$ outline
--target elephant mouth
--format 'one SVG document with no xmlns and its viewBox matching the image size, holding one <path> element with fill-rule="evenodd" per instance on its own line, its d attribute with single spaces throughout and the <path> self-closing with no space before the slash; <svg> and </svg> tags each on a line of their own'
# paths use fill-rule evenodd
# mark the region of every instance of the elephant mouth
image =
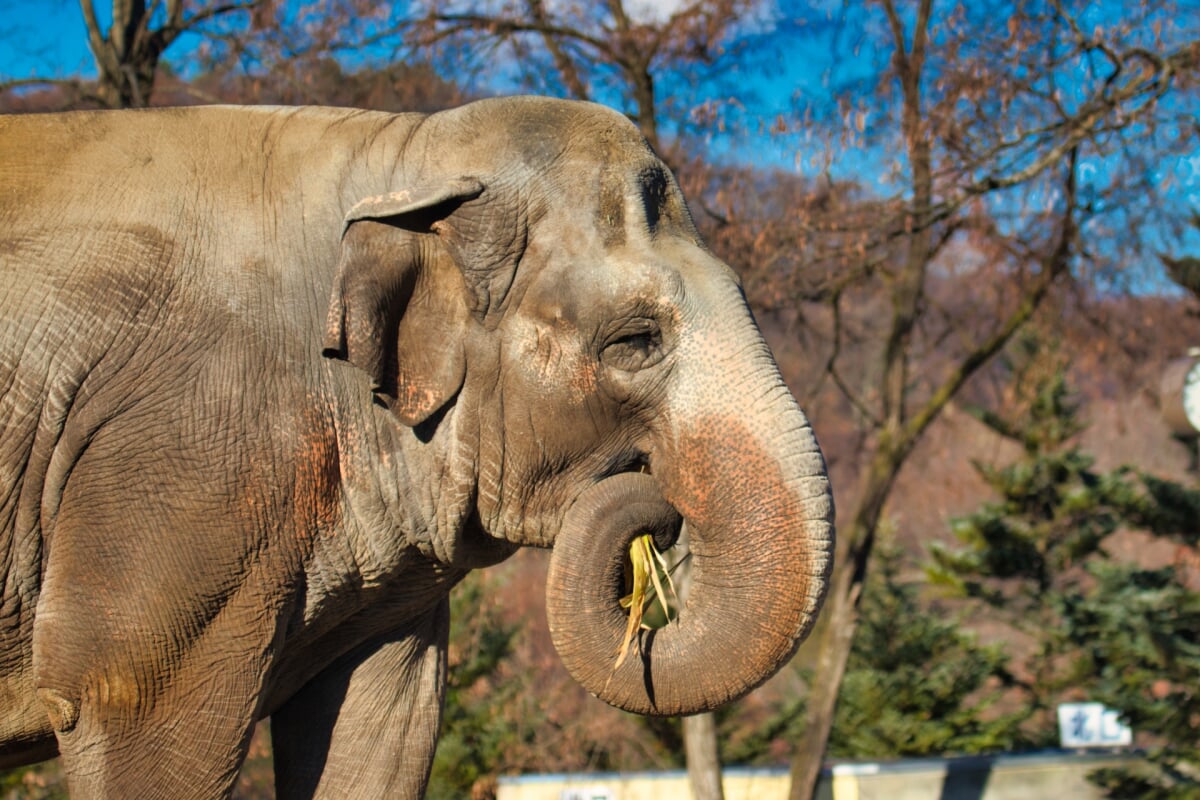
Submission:
<svg viewBox="0 0 1200 800">
<path fill-rule="evenodd" d="M 619 656 L 631 643 L 624 638 L 629 615 L 619 600 L 630 593 L 630 544 L 639 536 L 650 535 L 658 551 L 668 550 L 677 542 L 684 518 L 664 499 L 646 463 L 644 472 L 621 471 L 604 479 L 585 490 L 568 511 L 553 548 L 547 584 L 547 607 L 552 639 L 574 676 L 594 693 L 603 696 L 595 687 L 607 673 L 610 679 L 621 666 Z M 635 652 L 647 659 L 655 631 L 640 630 L 632 644 Z M 583 674 L 575 671 L 571 654 L 586 651 L 592 654 Z M 630 659 L 624 668 L 641 675 L 645 669 Z M 598 634 L 603 641 L 598 650 L 593 640 Z M 646 685 L 647 695 L 654 697 L 653 685 Z"/>
<path fill-rule="evenodd" d="M 626 525 L 618 524 L 606 532 L 598 530 L 592 532 L 610 545 L 621 557 L 620 561 L 622 578 L 619 595 L 623 600 L 630 595 L 632 588 L 632 544 L 639 536 L 650 535 L 657 554 L 661 555 L 679 544 L 683 520 L 681 514 L 663 498 L 658 489 L 640 479 L 636 486 L 645 487 L 644 493 L 641 488 L 631 491 L 630 498 L 634 503 L 645 502 L 648 516 L 640 522 L 631 514 Z M 605 472 L 601 481 L 624 475 L 634 475 L 654 478 L 648 454 L 638 452 L 614 460 L 615 468 Z M 621 482 L 629 480 L 622 477 Z"/>
<path fill-rule="evenodd" d="M 611 460 L 607 468 L 601 473 L 601 480 L 625 473 L 651 474 L 652 470 L 649 455 L 639 450 L 620 454 Z"/>
</svg>

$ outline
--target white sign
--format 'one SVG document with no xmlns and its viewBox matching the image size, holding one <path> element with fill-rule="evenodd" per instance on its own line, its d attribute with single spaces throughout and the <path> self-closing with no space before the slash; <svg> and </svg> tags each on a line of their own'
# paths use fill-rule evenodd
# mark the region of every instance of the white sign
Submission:
<svg viewBox="0 0 1200 800">
<path fill-rule="evenodd" d="M 595 786 L 581 789 L 565 789 L 560 792 L 560 800 L 612 800 L 613 795 L 608 788 L 601 786 Z"/>
<path fill-rule="evenodd" d="M 1066 748 L 1100 747 L 1105 748 L 1129 746 L 1132 744 L 1132 730 L 1120 721 L 1119 712 L 1108 708 L 1099 703 L 1068 703 L 1059 705 L 1057 710 L 1061 747 Z"/>
</svg>

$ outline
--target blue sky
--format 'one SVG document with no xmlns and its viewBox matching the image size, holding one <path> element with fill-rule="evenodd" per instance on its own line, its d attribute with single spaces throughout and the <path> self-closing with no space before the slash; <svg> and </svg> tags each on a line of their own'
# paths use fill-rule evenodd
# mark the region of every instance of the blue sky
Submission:
<svg viewBox="0 0 1200 800">
<path fill-rule="evenodd" d="M 94 77 L 96 73 L 94 62 L 86 43 L 86 32 L 78 2 L 71 0 L 0 0 L 0 80 L 33 77 Z M 770 120 L 791 110 L 791 96 L 799 88 L 817 89 L 812 84 L 819 81 L 819 70 L 813 71 L 811 57 L 784 59 L 776 56 L 767 76 L 755 76 L 753 84 L 754 96 L 753 107 L 746 110 L 746 118 Z M 757 156 L 779 166 L 793 166 L 796 146 L 777 137 L 764 137 L 755 149 Z M 660 16 L 678 0 L 626 0 L 627 7 L 634 8 L 641 1 L 646 17 Z M 173 61 L 200 41 L 198 36 L 186 34 L 167 51 L 166 61 Z M 110 4 L 107 0 L 95 0 L 96 11 L 105 26 Z M 807 55 L 827 62 L 829 54 L 827 45 Z M 714 154 L 728 151 L 728 141 L 713 141 Z M 503 89 L 517 91 L 516 84 Z M 741 90 L 752 88 L 742 83 Z"/>
<path fill-rule="evenodd" d="M 34 0 L 30 2 L 15 0 L 0 0 L 0 78 L 21 78 L 35 75 L 61 77 L 76 75 L 95 75 L 94 63 L 86 44 L 86 33 L 78 3 L 67 0 Z"/>
<path fill-rule="evenodd" d="M 803 27 L 786 31 L 786 58 L 780 50 L 778 30 L 764 28 L 762 46 L 752 48 L 740 74 L 723 74 L 702 90 L 722 96 L 737 96 L 746 104 L 738 133 L 715 137 L 707 144 L 712 158 L 726 157 L 813 174 L 819 168 L 809 159 L 819 146 L 805 141 L 803 131 L 787 138 L 762 131 L 779 115 L 788 116 L 794 109 L 793 97 L 798 91 L 817 98 L 829 93 L 822 80 L 829 65 L 837 62 L 843 78 L 859 64 L 866 72 L 878 54 L 863 50 L 836 13 L 825 18 L 810 16 Z M 0 0 L 0 80 L 33 76 L 94 76 L 95 72 L 78 3 L 73 0 Z M 854 178 L 869 183 L 880 181 L 889 153 L 855 150 L 852 146 L 841 149 L 832 165 L 833 176 Z M 1172 194 L 1181 203 L 1200 210 L 1200 152 L 1165 166 L 1177 186 Z M 661 14 L 674 0 L 626 0 L 628 7 L 639 1 L 647 4 L 647 14 Z M 200 38 L 183 36 L 168 52 L 168 60 L 196 45 Z M 1121 10 L 1121 0 L 1093 4 L 1111 15 Z M 1200 250 L 1200 235 L 1190 235 L 1187 240 L 1191 251 Z M 104 16 L 111 2 L 96 0 L 97 12 Z M 810 5 L 834 2 L 834 9 L 845 9 L 840 0 L 818 0 Z M 1087 180 L 1090 165 L 1084 164 L 1082 177 Z"/>
</svg>

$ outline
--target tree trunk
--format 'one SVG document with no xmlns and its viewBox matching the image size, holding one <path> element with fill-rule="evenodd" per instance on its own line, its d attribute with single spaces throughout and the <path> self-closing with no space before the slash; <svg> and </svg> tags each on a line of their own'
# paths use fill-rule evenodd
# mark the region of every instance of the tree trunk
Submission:
<svg viewBox="0 0 1200 800">
<path fill-rule="evenodd" d="M 818 653 L 814 678 L 809 690 L 809 703 L 806 716 L 807 726 L 792 757 L 789 800 L 810 800 L 814 797 L 834 723 L 838 694 L 847 666 L 858 621 L 857 608 L 867 573 L 875 535 L 887 497 L 911 446 L 902 446 L 899 450 L 879 444 L 870 469 L 865 472 L 858 509 L 847 529 L 845 553 L 832 577 L 817 641 Z"/>
<path fill-rule="evenodd" d="M 839 688 L 844 675 L 857 622 L 856 597 L 848 595 L 844 577 L 850 574 L 844 570 L 836 579 L 828 597 L 818 641 L 818 657 L 813 682 L 809 691 L 809 704 L 806 716 L 807 726 L 796 747 L 791 763 L 789 800 L 811 800 L 814 796 L 821 775 L 828 739 L 833 727 Z"/>
<path fill-rule="evenodd" d="M 694 800 L 724 800 L 719 747 L 715 715 L 710 712 L 683 718 L 683 733 L 687 771 Z M 686 524 L 681 531 L 677 547 L 668 552 L 673 561 L 671 567 L 681 603 L 686 601 L 691 587 L 691 559 L 678 560 L 683 552 L 690 552 L 690 537 Z"/>
<path fill-rule="evenodd" d="M 705 713 L 683 718 L 683 731 L 689 780 L 694 800 L 724 800 L 718 744 L 716 722 L 713 713 Z"/>
<path fill-rule="evenodd" d="M 792 761 L 790 800 L 810 800 L 814 795 L 834 721 L 838 694 L 847 666 L 857 624 L 857 611 L 883 509 L 901 467 L 930 420 L 943 405 L 914 422 L 907 409 L 911 338 L 923 309 L 927 268 L 934 254 L 932 235 L 928 222 L 933 199 L 932 148 L 921 102 L 921 80 L 933 0 L 920 0 L 910 46 L 906 42 L 902 21 L 892 0 L 882 0 L 894 38 L 893 66 L 902 91 L 902 127 L 911 174 L 912 199 L 907 213 L 914 229 L 908 236 L 905 264 L 893 283 L 891 327 L 881 359 L 881 416 L 873 453 L 863 477 L 856 510 L 849 525 L 846 555 L 833 577 L 825 611 L 826 627 L 820 640 L 817 671 L 811 688 L 806 728 Z"/>
</svg>

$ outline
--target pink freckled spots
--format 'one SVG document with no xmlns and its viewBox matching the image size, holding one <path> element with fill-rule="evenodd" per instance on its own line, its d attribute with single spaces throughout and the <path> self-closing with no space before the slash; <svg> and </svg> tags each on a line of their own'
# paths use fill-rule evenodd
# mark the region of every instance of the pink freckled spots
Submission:
<svg viewBox="0 0 1200 800">
<path fill-rule="evenodd" d="M 423 418 L 434 411 L 439 402 L 438 395 L 423 384 L 417 384 L 407 381 L 399 381 L 397 388 L 398 397 L 396 399 L 398 407 L 405 410 L 408 415 L 415 418 Z"/>
<path fill-rule="evenodd" d="M 704 416 L 677 439 L 670 461 L 673 472 L 668 500 L 687 518 L 701 525 L 718 523 L 754 526 L 755 520 L 796 518 L 802 511 L 796 499 L 786 486 L 779 463 L 762 448 L 759 438 L 737 417 Z"/>
<path fill-rule="evenodd" d="M 569 386 L 575 393 L 579 401 L 596 392 L 598 368 L 596 364 L 586 359 L 580 358 L 577 362 L 575 370 L 571 373 Z"/>
<path fill-rule="evenodd" d="M 364 198 L 355 204 L 348 213 L 346 217 L 353 218 L 361 216 L 364 211 L 373 207 L 388 204 L 399 204 L 411 202 L 411 193 L 408 189 L 394 192 Z"/>
</svg>

